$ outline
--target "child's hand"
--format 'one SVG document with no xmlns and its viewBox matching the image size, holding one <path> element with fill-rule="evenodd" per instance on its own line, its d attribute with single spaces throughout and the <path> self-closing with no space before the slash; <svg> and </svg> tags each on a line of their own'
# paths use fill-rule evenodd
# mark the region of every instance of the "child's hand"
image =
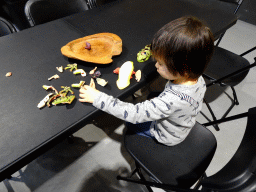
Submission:
<svg viewBox="0 0 256 192">
<path fill-rule="evenodd" d="M 98 96 L 99 93 L 100 95 L 100 91 L 98 91 L 98 90 L 87 85 L 85 85 L 81 87 L 79 91 L 81 93 L 79 94 L 80 98 L 79 101 L 82 102 L 86 102 L 93 103 L 94 99 Z"/>
</svg>

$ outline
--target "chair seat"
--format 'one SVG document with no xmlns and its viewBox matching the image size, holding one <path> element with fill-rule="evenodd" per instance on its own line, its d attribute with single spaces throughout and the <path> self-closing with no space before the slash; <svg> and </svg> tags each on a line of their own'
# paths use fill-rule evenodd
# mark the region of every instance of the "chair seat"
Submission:
<svg viewBox="0 0 256 192">
<path fill-rule="evenodd" d="M 239 178 L 233 178 L 229 180 L 224 180 L 227 178 L 223 177 L 223 178 L 217 176 L 216 178 L 205 178 L 207 179 L 200 184 L 203 184 L 202 192 L 210 192 L 214 191 L 223 192 L 255 192 L 256 190 L 256 178 L 255 174 L 248 172 L 244 172 L 244 174 L 239 176 L 241 177 Z M 232 176 L 232 175 L 233 174 L 229 175 Z"/>
<path fill-rule="evenodd" d="M 8 21 L 5 19 L 1 17 L 0 18 L 0 37 L 3 36 L 16 32 L 16 30 L 12 24 Z"/>
<path fill-rule="evenodd" d="M 215 137 L 208 129 L 197 123 L 192 129 L 187 138 L 181 143 L 175 146 L 167 146 L 159 143 L 155 140 L 151 138 L 141 136 L 136 134 L 131 131 L 127 130 L 124 139 L 125 146 L 127 150 L 137 163 L 153 178 L 160 183 L 169 184 L 175 186 L 179 186 L 183 188 L 189 188 L 204 174 L 206 169 L 210 163 L 212 159 L 216 149 L 217 143 Z"/>
<path fill-rule="evenodd" d="M 209 77 L 213 79 L 219 79 L 225 76 L 242 68 L 250 65 L 250 63 L 244 58 L 240 56 L 229 51 L 219 47 L 215 47 L 215 50 L 212 59 L 204 73 L 204 76 Z M 234 86 L 240 83 L 245 78 L 249 71 L 249 70 L 246 71 L 238 74 L 232 77 L 226 79 L 221 82 L 223 83 L 230 86 Z"/>
</svg>

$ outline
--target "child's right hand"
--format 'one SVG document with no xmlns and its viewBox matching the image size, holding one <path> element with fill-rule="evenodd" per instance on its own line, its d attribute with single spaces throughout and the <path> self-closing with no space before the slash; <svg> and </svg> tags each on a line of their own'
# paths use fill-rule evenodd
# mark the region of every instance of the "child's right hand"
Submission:
<svg viewBox="0 0 256 192">
<path fill-rule="evenodd" d="M 87 85 L 85 85 L 81 87 L 79 91 L 80 92 L 79 97 L 80 97 L 79 101 L 82 102 L 86 102 L 93 103 L 94 99 L 100 94 L 100 90 L 99 92 L 98 90 Z"/>
</svg>

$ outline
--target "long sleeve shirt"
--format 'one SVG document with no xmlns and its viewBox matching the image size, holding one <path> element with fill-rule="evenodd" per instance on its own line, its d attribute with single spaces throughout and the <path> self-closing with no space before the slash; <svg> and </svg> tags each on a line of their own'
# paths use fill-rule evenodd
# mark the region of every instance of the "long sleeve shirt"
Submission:
<svg viewBox="0 0 256 192">
<path fill-rule="evenodd" d="M 164 90 L 158 97 L 135 104 L 124 102 L 114 97 L 101 92 L 93 102 L 93 106 L 119 118 L 133 124 L 152 121 L 150 128 L 150 133 L 155 137 L 157 141 L 166 145 L 171 146 L 175 145 L 183 141 L 187 136 L 195 123 L 197 114 L 200 112 L 206 88 L 204 78 L 200 77 L 195 85 L 184 85 L 174 84 L 170 81 L 167 82 Z"/>
</svg>

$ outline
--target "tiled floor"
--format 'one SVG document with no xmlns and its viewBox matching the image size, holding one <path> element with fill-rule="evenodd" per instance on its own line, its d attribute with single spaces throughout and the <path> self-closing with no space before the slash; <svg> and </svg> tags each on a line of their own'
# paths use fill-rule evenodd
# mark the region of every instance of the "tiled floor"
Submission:
<svg viewBox="0 0 256 192">
<path fill-rule="evenodd" d="M 141 192 L 146 191 L 144 187 L 134 184 L 116 181 L 116 176 L 120 173 L 124 174 L 130 171 L 134 163 L 122 146 L 122 133 L 124 126 L 122 121 L 106 114 L 105 114 L 94 120 L 94 124 L 89 124 L 75 134 L 74 143 L 70 144 L 64 141 L 14 174 L 12 179 L 0 182 L 0 192 L 28 192 L 32 191 L 41 192 L 134 192 Z M 230 159 L 240 144 L 244 131 L 246 123 L 246 118 L 218 125 L 222 129 L 218 132 L 212 127 L 208 127 L 216 136 L 218 143 L 217 151 L 211 164 L 207 170 L 207 175 L 212 175 L 221 169 Z M 222 41 L 220 46 L 236 53 L 241 53 L 256 45 L 256 26 L 251 25 L 239 20 L 236 25 L 229 29 Z M 236 88 L 240 104 L 231 111 L 230 115 L 246 112 L 249 108 L 253 107 L 256 100 L 256 69 L 252 68 L 243 82 L 236 86 Z M 219 118 L 229 106 L 232 103 L 224 93 L 215 100 L 210 103 L 218 118 Z M 256 55 L 256 50 L 245 57 L 253 64 Z M 201 114 L 198 118 L 198 122 L 203 123 L 208 122 Z M 209 89 L 206 96 L 211 94 L 218 89 Z M 202 112 L 210 117 L 205 105 Z M 228 89 L 225 91 L 229 94 L 232 92 Z M 158 80 L 154 85 L 160 85 Z M 158 188 L 153 191 L 160 191 Z"/>
</svg>

